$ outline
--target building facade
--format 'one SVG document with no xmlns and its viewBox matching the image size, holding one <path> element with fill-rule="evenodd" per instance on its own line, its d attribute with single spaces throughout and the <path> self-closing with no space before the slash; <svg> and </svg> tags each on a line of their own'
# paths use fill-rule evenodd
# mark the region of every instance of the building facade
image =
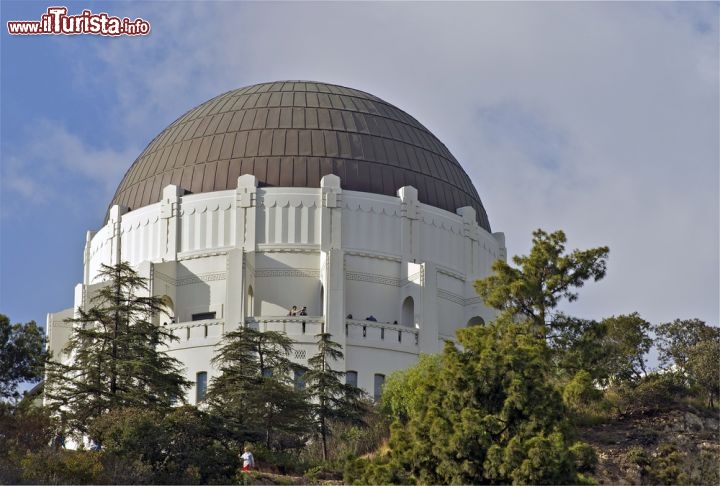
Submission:
<svg viewBox="0 0 720 486">
<path fill-rule="evenodd" d="M 162 296 L 169 310 L 157 317 L 157 324 L 171 329 L 178 339 L 169 345 L 169 353 L 185 364 L 187 378 L 196 384 L 187 397 L 192 404 L 202 399 L 207 383 L 217 374 L 210 362 L 223 335 L 241 326 L 284 332 L 295 341 L 294 360 L 305 365 L 314 352 L 315 334 L 326 330 L 344 347 L 345 359 L 333 367 L 347 372 L 347 379 L 376 397 L 387 374 L 414 364 L 419 354 L 438 352 L 459 328 L 489 320 L 494 315 L 474 292 L 474 281 L 489 274 L 494 260 L 507 258 L 503 233 L 492 233 L 487 216 L 471 180 L 443 144 L 410 115 L 368 93 L 323 83 L 281 82 L 256 85 L 225 93 L 187 112 L 152 141 L 127 172 L 111 203 L 102 229 L 88 233 L 84 253 L 84 280 L 76 286 L 74 307 L 48 316 L 49 345 L 57 357 L 70 336 L 71 326 L 63 321 L 79 306 L 85 306 L 99 283 L 96 278 L 100 265 L 128 261 L 149 281 L 152 295 Z M 306 315 L 288 315 L 293 306 L 306 309 Z"/>
</svg>

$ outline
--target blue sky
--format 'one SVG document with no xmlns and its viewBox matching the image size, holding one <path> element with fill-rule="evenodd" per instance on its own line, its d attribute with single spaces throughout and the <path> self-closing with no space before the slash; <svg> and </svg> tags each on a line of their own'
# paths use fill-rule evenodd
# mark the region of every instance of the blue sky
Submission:
<svg viewBox="0 0 720 486">
<path fill-rule="evenodd" d="M 221 92 L 259 82 L 286 79 L 310 79 L 366 90 L 409 112 L 436 134 L 463 164 L 481 195 L 494 231 L 505 231 L 509 255 L 528 252 L 532 229 L 565 229 L 571 248 L 610 245 L 608 277 L 581 290 L 580 300 L 565 310 L 591 319 L 636 311 L 653 323 L 694 316 L 718 324 L 719 262 L 719 24 L 717 3 L 418 3 L 64 2 L 72 15 L 85 10 L 148 20 L 153 28 L 148 36 L 109 38 L 94 36 L 9 36 L 4 23 L 9 20 L 38 20 L 52 2 L 4 1 L 0 4 L 3 31 L 1 40 L 0 311 L 15 321 L 45 321 L 45 314 L 72 306 L 74 285 L 81 281 L 85 231 L 98 229 L 118 182 L 147 143 L 182 113 Z"/>
</svg>

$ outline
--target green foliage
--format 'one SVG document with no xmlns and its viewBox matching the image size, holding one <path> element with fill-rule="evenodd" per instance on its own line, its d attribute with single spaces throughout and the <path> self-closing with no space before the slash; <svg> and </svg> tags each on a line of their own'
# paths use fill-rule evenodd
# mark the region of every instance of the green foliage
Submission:
<svg viewBox="0 0 720 486">
<path fill-rule="evenodd" d="M 332 340 L 331 333 L 321 333 L 316 336 L 318 352 L 308 360 L 309 368 L 303 377 L 306 384 L 306 391 L 309 398 L 313 401 L 311 406 L 315 428 L 322 444 L 322 460 L 328 460 L 327 439 L 331 432 L 329 421 L 345 422 L 361 425 L 364 408 L 362 400 L 363 391 L 358 388 L 342 382 L 343 372 L 332 369 L 331 363 L 344 357 L 340 345 Z"/>
<path fill-rule="evenodd" d="M 692 347 L 690 356 L 687 365 L 688 376 L 693 383 L 700 388 L 708 399 L 708 403 L 710 407 L 714 407 L 714 401 L 720 394 L 720 381 L 719 377 L 720 355 L 720 336 L 716 338 L 699 342 Z"/>
<path fill-rule="evenodd" d="M 407 420 L 396 419 L 391 428 L 390 457 L 387 462 L 377 461 L 357 466 L 360 481 L 405 478 L 418 483 L 450 483 L 475 484 L 487 482 L 544 483 L 572 483 L 579 479 L 570 450 L 571 430 L 560 395 L 550 381 L 550 353 L 544 338 L 537 336 L 535 322 L 515 323 L 505 318 L 488 325 L 459 330 L 458 339 L 462 349 L 448 342 L 440 359 L 439 368 L 420 384 L 417 394 L 426 397 L 413 408 L 405 409 Z"/>
<path fill-rule="evenodd" d="M 0 314 L 0 399 L 11 398 L 19 398 L 19 394 L 16 389 L 18 384 L 24 382 L 38 382 L 42 376 L 44 363 L 46 358 L 45 345 L 45 338 L 41 330 L 34 321 L 23 324 L 18 324 L 11 325 L 8 316 Z"/>
<path fill-rule="evenodd" d="M 108 479 L 104 473 L 104 469 L 101 459 L 102 454 L 97 452 L 60 450 L 56 451 L 50 450 L 46 450 L 35 453 L 29 453 L 22 459 L 23 475 L 24 481 L 37 484 L 108 484 Z"/>
<path fill-rule="evenodd" d="M 45 395 L 54 411 L 62 416 L 67 426 L 73 431 L 85 433 L 90 422 L 110 410 L 127 407 L 143 407 L 160 410 L 169 408 L 172 402 L 184 396 L 184 391 L 189 385 L 180 372 L 181 363 L 159 349 L 163 341 L 175 339 L 173 335 L 152 323 L 152 319 L 163 307 L 160 297 L 146 297 L 138 295 L 147 291 L 147 282 L 125 262 L 111 267 L 104 265 L 98 275 L 105 283 L 92 298 L 88 309 L 78 309 L 79 318 L 69 319 L 73 324 L 73 332 L 65 352 L 73 358 L 70 362 L 50 361 L 46 368 Z"/>
<path fill-rule="evenodd" d="M 297 368 L 289 358 L 293 342 L 284 333 L 272 332 L 263 332 L 244 327 L 226 335 L 212 362 L 219 367 L 221 374 L 212 380 L 208 389 L 207 397 L 211 410 L 223 420 L 236 443 L 252 442 L 265 444 L 268 449 L 279 450 L 302 447 L 309 431 L 307 420 L 309 409 L 304 393 L 294 388 L 290 375 L 292 370 Z"/>
<path fill-rule="evenodd" d="M 570 382 L 566 384 L 563 390 L 563 399 L 566 405 L 570 408 L 577 411 L 583 410 L 602 399 L 603 395 L 602 391 L 595 386 L 591 375 L 588 371 L 579 370 Z"/>
<path fill-rule="evenodd" d="M 374 484 L 378 485 L 389 484 L 413 484 L 414 482 L 408 475 L 406 471 L 401 468 L 397 462 L 391 461 L 386 457 L 372 459 L 372 460 L 360 458 L 348 461 L 343 474 L 343 480 L 344 484 L 362 485 Z"/>
<path fill-rule="evenodd" d="M 640 317 L 638 313 L 627 315 L 614 316 L 601 321 L 605 331 L 601 344 L 601 348 L 606 356 L 605 362 L 609 379 L 617 381 L 637 381 L 646 375 L 644 356 L 648 353 L 652 345 L 652 339 L 648 336 L 652 325 Z"/>
<path fill-rule="evenodd" d="M 573 459 L 577 471 L 583 473 L 591 473 L 595 471 L 598 463 L 598 457 L 594 448 L 588 444 L 583 442 L 577 442 L 570 447 L 569 451 Z"/>
<path fill-rule="evenodd" d="M 707 325 L 704 321 L 697 319 L 677 319 L 669 323 L 661 324 L 655 327 L 655 331 L 660 361 L 667 367 L 673 364 L 681 371 L 685 371 L 694 346 L 704 341 L 712 341 L 720 338 L 720 329 Z"/>
<path fill-rule="evenodd" d="M 657 339 L 660 360 L 667 368 L 674 364 L 676 368 L 687 380 L 689 385 L 698 388 L 705 396 L 712 408 L 720 392 L 720 381 L 718 377 L 718 364 L 720 360 L 720 329 L 709 325 L 699 319 L 678 320 L 669 323 L 661 324 L 655 328 Z"/>
<path fill-rule="evenodd" d="M 651 454 L 639 447 L 632 448 L 628 453 L 628 459 L 639 467 L 640 471 L 641 484 L 673 485 L 678 484 L 699 484 L 691 477 L 693 468 L 689 467 L 687 455 L 680 451 L 676 445 L 671 443 L 661 443 L 655 452 Z M 692 460 L 689 462 L 696 462 Z"/>
<path fill-rule="evenodd" d="M 45 409 L 32 407 L 27 401 L 23 401 L 18 404 L 0 401 L 0 484 L 14 484 L 22 481 L 22 470 L 21 461 L 26 453 L 32 453 L 44 450 L 53 438 L 56 428 L 55 422 Z"/>
<path fill-rule="evenodd" d="M 633 414 L 641 412 L 656 411 L 667 409 L 675 405 L 683 398 L 690 394 L 690 390 L 684 385 L 682 377 L 678 373 L 667 372 L 663 373 L 651 373 L 634 383 L 615 383 L 606 392 L 605 396 L 621 414 Z"/>
<path fill-rule="evenodd" d="M 420 355 L 417 363 L 412 367 L 392 373 L 387 379 L 383 387 L 380 405 L 383 412 L 390 416 L 395 417 L 403 423 L 407 422 L 411 411 L 419 408 L 425 397 L 422 393 L 422 385 L 427 382 L 440 370 L 441 362 L 441 354 L 433 355 Z"/>
<path fill-rule="evenodd" d="M 577 299 L 575 289 L 583 286 L 585 281 L 591 279 L 596 281 L 604 277 L 606 270 L 606 262 L 609 251 L 608 247 L 600 247 L 588 250 L 573 250 L 569 255 L 564 255 L 566 238 L 562 230 L 549 234 L 539 229 L 533 232 L 533 246 L 529 255 L 513 257 L 513 261 L 519 268 L 513 267 L 501 260 L 496 260 L 493 266 L 494 274 L 476 282 L 475 288 L 486 304 L 501 311 L 501 316 L 512 318 L 519 316 L 532 322 L 537 326 L 552 326 L 550 312 L 563 298 L 572 301 Z"/>
<path fill-rule="evenodd" d="M 102 443 L 104 463 L 111 464 L 116 470 L 113 476 L 141 471 L 143 475 L 135 477 L 135 482 L 164 483 L 227 483 L 233 476 L 237 463 L 235 453 L 223 444 L 224 433 L 220 421 L 194 407 L 188 405 L 171 410 L 167 415 L 151 410 L 131 408 L 114 410 L 94 421 L 89 432 Z"/>
</svg>

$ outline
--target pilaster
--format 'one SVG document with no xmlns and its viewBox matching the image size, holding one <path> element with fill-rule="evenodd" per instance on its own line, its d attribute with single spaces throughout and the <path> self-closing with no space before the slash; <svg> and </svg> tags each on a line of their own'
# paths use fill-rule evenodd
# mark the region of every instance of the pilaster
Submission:
<svg viewBox="0 0 720 486">
<path fill-rule="evenodd" d="M 161 229 L 160 233 L 161 243 L 161 258 L 165 261 L 173 261 L 177 260 L 177 254 L 181 250 L 180 245 L 181 236 L 180 229 L 180 211 L 181 197 L 184 191 L 176 185 L 168 185 L 163 190 L 163 194 L 160 207 L 160 215 Z"/>
<path fill-rule="evenodd" d="M 403 186 L 396 192 L 401 201 L 401 226 L 400 230 L 402 255 L 404 260 L 416 262 L 419 257 L 420 251 L 420 230 L 418 192 L 413 186 Z"/>
<path fill-rule="evenodd" d="M 121 231 L 122 215 L 128 212 L 128 208 L 123 206 L 115 205 L 111 207 L 109 213 L 108 224 L 112 228 L 111 245 L 111 259 L 110 266 L 115 265 L 121 262 Z"/>
<path fill-rule="evenodd" d="M 257 199 L 257 180 L 255 176 L 247 174 L 239 177 L 236 191 L 235 204 L 234 208 L 235 214 L 234 220 L 235 224 L 235 246 L 243 249 L 247 252 L 256 250 L 256 221 Z"/>
<path fill-rule="evenodd" d="M 342 191 L 339 177 L 331 174 L 324 176 L 321 180 L 321 254 L 321 266 L 325 268 L 322 273 L 324 293 L 323 310 L 325 321 L 325 332 L 332 334 L 332 339 L 346 349 L 344 286 L 345 281 L 344 268 L 344 253 L 342 249 Z M 336 363 L 337 369 L 345 370 L 345 363 Z"/>
<path fill-rule="evenodd" d="M 422 297 L 419 304 L 421 309 L 420 315 L 421 315 L 419 344 L 419 348 L 420 353 L 435 353 L 441 351 L 441 344 L 439 341 L 439 321 L 438 308 L 437 285 L 437 269 L 435 264 L 426 262 L 423 265 L 424 271 L 423 273 L 424 277 L 421 284 L 422 292 Z"/>
<path fill-rule="evenodd" d="M 90 285 L 90 264 L 92 243 L 92 239 L 96 233 L 95 231 L 86 231 L 86 239 L 84 251 L 83 256 L 84 269 L 83 276 L 83 285 Z"/>
</svg>

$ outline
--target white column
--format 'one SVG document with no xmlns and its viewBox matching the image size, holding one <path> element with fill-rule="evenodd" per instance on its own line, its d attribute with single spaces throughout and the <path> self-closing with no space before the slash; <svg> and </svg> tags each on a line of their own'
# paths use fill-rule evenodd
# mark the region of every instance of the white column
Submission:
<svg viewBox="0 0 720 486">
<path fill-rule="evenodd" d="M 417 189 L 411 186 L 403 186 L 396 192 L 401 201 L 401 215 L 402 221 L 400 230 L 401 232 L 401 244 L 403 260 L 408 261 L 417 262 L 420 252 L 420 225 L 418 211 L 419 206 Z"/>
<path fill-rule="evenodd" d="M 111 245 L 111 260 L 110 265 L 115 265 L 121 262 L 121 229 L 122 215 L 128 212 L 128 208 L 123 206 L 115 205 L 110 208 L 108 223 L 112 228 Z"/>
<path fill-rule="evenodd" d="M 83 257 L 84 268 L 83 277 L 83 284 L 88 285 L 90 284 L 90 263 L 91 255 L 92 239 L 96 232 L 94 231 L 86 231 L 86 239 Z"/>
<path fill-rule="evenodd" d="M 235 246 L 239 248 L 244 248 L 246 252 L 255 251 L 256 247 L 256 224 L 257 192 L 257 180 L 255 176 L 247 174 L 239 177 L 236 192 L 235 204 L 234 208 L 235 214 Z"/>
<path fill-rule="evenodd" d="M 181 248 L 180 213 L 181 196 L 184 192 L 181 188 L 175 185 L 169 185 L 164 188 L 160 208 L 160 246 L 161 258 L 165 261 L 173 261 L 177 260 L 177 255 Z"/>
<path fill-rule="evenodd" d="M 347 353 L 346 347 L 344 291 L 344 253 L 342 249 L 342 192 L 340 184 L 340 178 L 332 174 L 324 176 L 321 180 L 321 192 L 322 204 L 320 220 L 321 228 L 321 256 L 324 260 L 325 270 L 323 277 L 324 296 L 323 311 L 325 318 L 325 331 L 332 334 L 332 339 L 343 347 L 343 352 Z M 345 364 L 344 360 L 335 364 L 336 369 L 345 371 Z"/>
</svg>

